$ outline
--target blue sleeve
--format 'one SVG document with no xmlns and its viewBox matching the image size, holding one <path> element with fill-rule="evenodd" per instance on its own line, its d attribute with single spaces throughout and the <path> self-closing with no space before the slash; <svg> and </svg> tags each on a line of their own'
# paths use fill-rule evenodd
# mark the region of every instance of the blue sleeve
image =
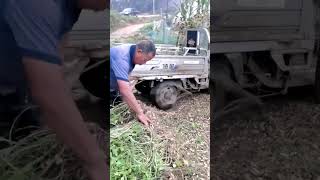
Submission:
<svg viewBox="0 0 320 180">
<path fill-rule="evenodd" d="M 6 20 L 14 36 L 20 52 L 22 57 L 29 57 L 33 58 L 50 63 L 57 64 L 61 64 L 61 60 L 59 56 L 58 46 L 61 22 L 60 17 L 59 9 L 55 1 L 31 0 L 10 0 L 6 5 L 5 12 L 4 12 Z"/>
<path fill-rule="evenodd" d="M 119 58 L 111 58 L 111 67 L 117 80 L 121 80 L 129 82 L 129 68 L 128 64 L 122 62 L 126 62 L 124 61 L 123 61 Z"/>
</svg>

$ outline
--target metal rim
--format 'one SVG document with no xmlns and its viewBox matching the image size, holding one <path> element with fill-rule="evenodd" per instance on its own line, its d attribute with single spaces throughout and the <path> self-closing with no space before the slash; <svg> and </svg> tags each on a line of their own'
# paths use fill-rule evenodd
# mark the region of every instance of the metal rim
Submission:
<svg viewBox="0 0 320 180">
<path fill-rule="evenodd" d="M 160 94 L 159 99 L 162 103 L 169 105 L 170 104 L 174 104 L 176 102 L 177 98 L 177 88 L 173 86 L 167 86 L 165 87 L 160 90 Z"/>
</svg>

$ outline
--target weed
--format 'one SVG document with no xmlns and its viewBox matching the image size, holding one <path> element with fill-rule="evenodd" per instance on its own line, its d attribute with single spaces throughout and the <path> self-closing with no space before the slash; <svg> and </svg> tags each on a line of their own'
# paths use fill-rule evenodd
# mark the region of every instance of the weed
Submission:
<svg viewBox="0 0 320 180">
<path fill-rule="evenodd" d="M 110 148 L 110 156 L 111 160 L 110 165 L 110 169 L 111 179 L 116 180 L 135 180 L 133 179 L 146 180 L 155 179 L 160 177 L 161 173 L 165 166 L 163 161 L 162 144 L 155 137 L 152 132 L 145 129 L 137 122 L 128 122 L 128 118 L 130 113 L 124 103 L 110 109 L 111 119 L 111 124 L 115 126 L 110 132 L 111 143 Z"/>
</svg>

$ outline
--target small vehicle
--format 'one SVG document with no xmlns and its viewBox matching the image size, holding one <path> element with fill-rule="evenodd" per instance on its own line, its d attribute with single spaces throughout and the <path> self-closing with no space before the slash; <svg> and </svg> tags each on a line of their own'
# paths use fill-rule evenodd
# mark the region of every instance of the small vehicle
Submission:
<svg viewBox="0 0 320 180">
<path fill-rule="evenodd" d="M 209 48 L 210 40 L 210 36 L 208 30 L 204 28 L 199 29 L 189 29 L 185 31 L 186 36 L 183 39 L 182 45 L 179 47 L 168 45 L 156 45 L 156 56 L 145 64 L 143 65 L 136 65 L 130 77 L 136 81 L 135 88 L 143 94 L 150 95 L 151 99 L 155 105 L 161 109 L 170 109 L 176 102 L 179 99 L 185 95 L 200 91 L 202 89 L 208 89 L 209 85 L 209 61 L 210 52 Z"/>
<path fill-rule="evenodd" d="M 134 8 L 127 8 L 125 9 L 121 12 L 120 13 L 121 15 L 132 16 L 137 16 L 137 14 L 141 13 Z"/>
</svg>

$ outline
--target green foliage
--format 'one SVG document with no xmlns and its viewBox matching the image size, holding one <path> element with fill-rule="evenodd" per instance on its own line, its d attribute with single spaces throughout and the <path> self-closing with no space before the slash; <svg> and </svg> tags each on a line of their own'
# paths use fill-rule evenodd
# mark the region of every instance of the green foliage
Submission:
<svg viewBox="0 0 320 180">
<path fill-rule="evenodd" d="M 157 29 L 153 30 L 153 24 L 151 23 L 146 25 L 142 28 L 141 28 L 139 32 L 145 36 L 149 39 L 151 39 L 157 44 L 161 44 L 166 43 L 163 40 L 163 33 L 164 32 L 159 29 Z M 165 35 L 167 40 L 166 44 L 176 44 L 177 38 L 177 33 L 173 31 L 170 31 L 166 30 L 166 33 L 164 35 Z"/>
<path fill-rule="evenodd" d="M 110 111 L 110 120 L 111 126 L 120 125 L 126 123 L 131 120 L 133 119 L 133 117 L 129 110 L 128 106 L 126 104 L 122 103 L 116 106 L 112 107 L 112 109 Z"/>
<path fill-rule="evenodd" d="M 150 24 L 147 24 L 139 30 L 140 33 L 148 35 L 151 35 L 151 33 L 153 30 L 153 23 L 148 23 Z"/>
<path fill-rule="evenodd" d="M 168 39 L 166 43 L 164 44 L 170 44 L 175 45 L 177 41 L 177 36 L 175 32 L 169 32 L 167 35 L 167 39 Z M 157 33 L 154 37 L 154 42 L 158 44 L 162 44 L 164 43 L 163 40 L 161 33 Z"/>
<path fill-rule="evenodd" d="M 178 37 L 179 37 L 183 36 L 184 30 L 190 28 L 197 28 L 202 27 L 209 28 L 210 22 L 210 1 L 208 0 L 182 0 L 178 11 L 175 18 L 175 22 L 173 24 L 174 29 L 180 32 Z"/>
<path fill-rule="evenodd" d="M 131 122 L 123 124 L 125 118 L 121 117 L 124 113 L 124 105 L 120 104 L 121 108 L 117 106 L 111 109 L 111 122 L 113 125 L 116 124 L 118 125 L 110 130 L 111 143 L 110 150 L 110 176 L 112 180 L 146 180 L 157 179 L 164 167 L 164 163 L 162 159 L 161 144 L 157 139 L 155 139 L 152 133 L 142 127 L 140 123 L 136 122 Z M 120 111 L 120 115 L 118 114 Z"/>
<path fill-rule="evenodd" d="M 136 33 L 135 35 L 124 38 L 120 41 L 115 41 L 113 42 L 120 43 L 136 43 L 141 40 L 145 39 L 149 39 L 153 41 L 154 43 L 159 44 L 163 44 L 164 42 L 162 36 L 164 35 L 158 30 L 153 30 L 153 25 L 154 24 L 151 23 L 147 24 Z M 169 31 L 165 34 L 168 41 L 167 44 L 176 44 L 177 40 L 177 33 L 173 31 Z"/>
</svg>

